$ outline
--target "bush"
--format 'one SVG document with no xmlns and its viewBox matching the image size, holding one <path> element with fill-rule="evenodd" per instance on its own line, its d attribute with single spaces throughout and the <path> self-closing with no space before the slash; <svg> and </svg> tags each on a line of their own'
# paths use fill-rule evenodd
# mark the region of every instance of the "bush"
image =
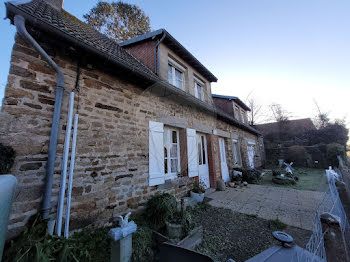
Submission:
<svg viewBox="0 0 350 262">
<path fill-rule="evenodd" d="M 239 172 L 242 172 L 242 181 L 245 181 L 251 184 L 256 184 L 261 178 L 261 172 L 259 170 L 255 169 L 240 169 L 243 170 Z"/>
<path fill-rule="evenodd" d="M 296 145 L 289 147 L 286 154 L 286 162 L 291 163 L 289 162 L 293 162 L 294 166 L 304 167 L 308 167 L 311 158 L 309 154 L 307 152 L 304 146 Z"/>
<path fill-rule="evenodd" d="M 16 156 L 15 152 L 13 148 L 9 146 L 4 146 L 4 145 L 0 143 L 0 174 L 8 174 L 14 163 L 15 157 Z"/>
<path fill-rule="evenodd" d="M 272 170 L 272 176 L 277 176 L 281 175 L 281 172 L 278 170 Z"/>
<path fill-rule="evenodd" d="M 132 261 L 143 262 L 153 261 L 153 256 L 154 256 L 152 248 L 152 231 L 149 227 L 145 226 L 139 226 L 137 230 L 133 235 L 132 244 Z"/>
<path fill-rule="evenodd" d="M 31 219 L 29 223 L 27 224 L 23 233 L 17 238 L 11 241 L 5 249 L 4 258 L 4 262 L 16 261 L 25 262 L 38 261 L 36 262 L 53 261 L 97 261 L 95 262 L 110 261 L 110 239 L 108 236 L 109 227 L 93 230 L 85 230 L 81 232 L 75 233 L 68 239 L 61 237 L 48 235 L 46 231 L 47 227 L 46 221 L 40 220 L 39 214 Z"/>
<path fill-rule="evenodd" d="M 345 155 L 345 147 L 340 144 L 336 143 L 331 143 L 326 146 L 326 157 L 328 165 L 334 166 L 338 166 L 339 164 L 337 156 L 339 155 L 340 156 L 344 159 Z"/>
<path fill-rule="evenodd" d="M 147 203 L 146 209 L 146 213 L 147 219 L 150 224 L 150 225 L 156 229 L 163 227 L 165 225 L 165 221 L 170 217 L 176 212 L 177 212 L 177 203 L 175 197 L 167 193 L 162 193 L 164 194 L 160 194 L 156 195 L 150 199 Z"/>
</svg>

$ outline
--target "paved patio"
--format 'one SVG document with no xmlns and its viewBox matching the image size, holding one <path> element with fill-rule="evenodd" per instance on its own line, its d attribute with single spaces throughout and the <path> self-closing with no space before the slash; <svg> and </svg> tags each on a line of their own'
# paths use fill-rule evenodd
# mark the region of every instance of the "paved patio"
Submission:
<svg viewBox="0 0 350 262">
<path fill-rule="evenodd" d="M 316 210 L 323 198 L 324 193 L 322 192 L 299 190 L 279 187 L 256 185 L 248 185 L 248 187 L 238 188 L 228 188 L 224 191 L 216 191 L 206 196 L 212 200 L 208 203 L 213 206 L 228 208 L 234 211 L 246 214 L 253 215 L 266 219 L 278 219 L 285 224 L 308 230 L 312 230 Z"/>
</svg>

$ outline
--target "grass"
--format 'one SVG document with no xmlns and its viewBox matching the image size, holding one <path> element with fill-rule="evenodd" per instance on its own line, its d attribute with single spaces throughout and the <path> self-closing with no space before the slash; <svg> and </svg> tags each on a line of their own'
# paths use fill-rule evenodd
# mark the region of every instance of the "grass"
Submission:
<svg viewBox="0 0 350 262">
<path fill-rule="evenodd" d="M 273 186 L 278 187 L 286 187 L 300 190 L 321 191 L 321 192 L 325 191 L 327 187 L 326 180 L 325 172 L 323 169 L 307 168 L 294 168 L 294 174 L 300 178 L 295 185 L 279 185 L 272 182 L 272 172 L 266 172 L 259 183 L 261 185 Z M 281 173 L 285 173 L 285 171 L 281 169 Z M 274 170 L 279 168 L 273 168 Z"/>
</svg>

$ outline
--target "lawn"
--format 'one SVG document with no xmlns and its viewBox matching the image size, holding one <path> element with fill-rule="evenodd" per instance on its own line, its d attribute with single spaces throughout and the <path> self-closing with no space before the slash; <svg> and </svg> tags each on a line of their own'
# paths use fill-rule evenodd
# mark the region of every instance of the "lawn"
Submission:
<svg viewBox="0 0 350 262">
<path fill-rule="evenodd" d="M 265 172 L 265 174 L 262 179 L 259 183 L 260 185 L 264 185 L 280 187 L 287 187 L 300 190 L 321 191 L 321 192 L 325 191 L 327 187 L 326 180 L 325 170 L 321 169 L 309 168 L 295 168 L 293 173 L 299 177 L 299 181 L 294 185 L 279 185 L 272 182 L 272 173 L 270 168 L 269 172 Z M 280 172 L 285 174 L 284 169 Z M 275 170 L 279 170 L 279 168 L 272 168 Z"/>
</svg>

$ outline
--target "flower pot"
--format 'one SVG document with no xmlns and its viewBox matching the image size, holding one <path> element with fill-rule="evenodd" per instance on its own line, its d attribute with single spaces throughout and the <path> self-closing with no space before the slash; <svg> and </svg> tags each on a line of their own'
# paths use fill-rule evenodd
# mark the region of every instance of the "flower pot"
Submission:
<svg viewBox="0 0 350 262">
<path fill-rule="evenodd" d="M 190 191 L 191 198 L 195 200 L 195 201 L 199 203 L 203 202 L 205 194 L 203 193 L 197 193 Z"/>
<path fill-rule="evenodd" d="M 181 239 L 183 236 L 183 226 L 180 224 L 174 224 L 166 221 L 165 224 L 166 224 L 167 236 L 171 239 Z"/>
</svg>

